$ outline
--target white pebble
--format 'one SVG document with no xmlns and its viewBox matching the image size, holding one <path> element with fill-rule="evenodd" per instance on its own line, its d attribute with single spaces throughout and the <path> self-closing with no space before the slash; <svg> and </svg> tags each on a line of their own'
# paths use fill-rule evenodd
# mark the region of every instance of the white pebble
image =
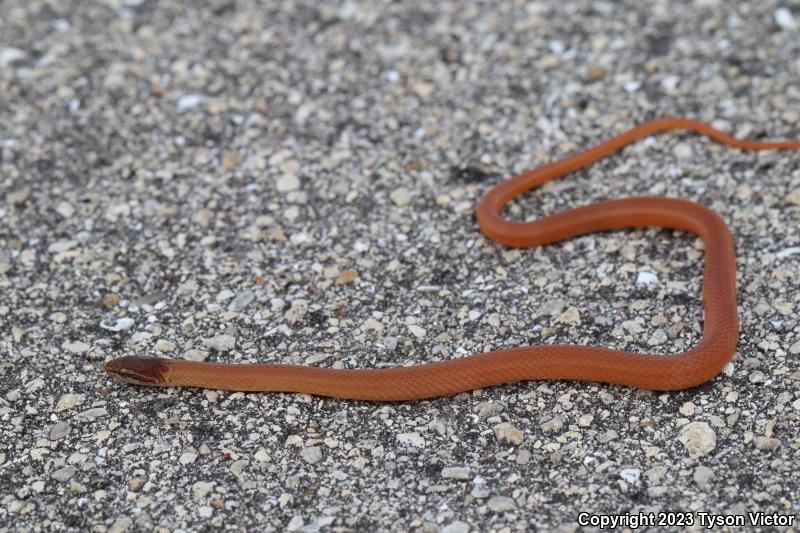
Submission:
<svg viewBox="0 0 800 533">
<path fill-rule="evenodd" d="M 62 348 L 70 352 L 78 354 L 86 352 L 90 349 L 90 345 L 79 341 L 68 341 L 62 344 Z"/>
<path fill-rule="evenodd" d="M 76 418 L 83 419 L 91 421 L 101 417 L 108 416 L 108 411 L 103 407 L 98 407 L 94 408 L 91 408 L 87 410 L 83 411 L 76 416 Z"/>
<path fill-rule="evenodd" d="M 54 242 L 48 246 L 48 252 L 53 253 L 58 253 L 70 250 L 78 245 L 77 241 L 72 240 L 61 240 Z"/>
<path fill-rule="evenodd" d="M 322 451 L 319 446 L 312 446 L 306 447 L 300 452 L 301 457 L 309 464 L 315 464 L 321 461 L 323 457 Z"/>
<path fill-rule="evenodd" d="M 415 325 L 411 325 L 410 327 L 409 325 L 409 331 L 418 339 L 423 339 L 426 335 L 426 330 L 420 327 Z"/>
<path fill-rule="evenodd" d="M 781 446 L 781 442 L 779 439 L 772 437 L 760 436 L 756 436 L 753 440 L 754 444 L 757 449 L 764 451 L 773 451 L 777 449 Z"/>
<path fill-rule="evenodd" d="M 85 396 L 80 394 L 67 393 L 62 396 L 58 402 L 56 406 L 56 411 L 59 412 L 70 409 L 81 404 L 85 400 Z"/>
<path fill-rule="evenodd" d="M 58 421 L 51 429 L 49 435 L 49 439 L 52 441 L 59 440 L 67 436 L 69 433 L 70 428 L 68 423 L 65 421 Z"/>
<path fill-rule="evenodd" d="M 411 201 L 411 197 L 409 192 L 405 187 L 401 187 L 396 189 L 390 193 L 390 198 L 395 205 L 400 206 L 404 206 L 408 205 Z"/>
<path fill-rule="evenodd" d="M 192 486 L 191 490 L 193 499 L 197 501 L 201 500 L 207 496 L 214 488 L 215 482 L 197 481 Z"/>
<path fill-rule="evenodd" d="M 676 157 L 683 160 L 691 158 L 693 154 L 693 150 L 691 146 L 687 143 L 679 143 L 674 147 L 673 152 Z"/>
<path fill-rule="evenodd" d="M 257 461 L 262 463 L 269 462 L 273 459 L 272 458 L 269 454 L 264 448 L 260 448 L 254 455 L 254 459 Z"/>
<path fill-rule="evenodd" d="M 386 336 L 383 341 L 384 346 L 390 351 L 394 351 L 398 345 L 398 341 L 397 337 L 391 336 Z"/>
<path fill-rule="evenodd" d="M 174 351 L 175 345 L 171 342 L 167 340 L 163 339 L 156 340 L 156 342 L 154 347 L 156 351 L 163 353 L 168 353 Z"/>
<path fill-rule="evenodd" d="M 215 297 L 215 301 L 220 302 L 226 301 L 234 297 L 236 295 L 235 294 L 232 290 L 228 289 L 224 289 L 218 293 Z"/>
<path fill-rule="evenodd" d="M 231 301 L 228 307 L 229 311 L 238 312 L 244 310 L 256 297 L 255 291 L 250 290 L 244 290 L 235 297 L 233 301 Z"/>
<path fill-rule="evenodd" d="M 652 285 L 658 283 L 658 278 L 656 274 L 649 272 L 644 271 L 638 273 L 636 284 Z"/>
<path fill-rule="evenodd" d="M 639 90 L 641 86 L 641 81 L 637 81 L 633 80 L 635 81 L 630 81 L 625 83 L 623 87 L 626 92 L 631 93 L 635 92 Z"/>
<path fill-rule="evenodd" d="M 693 475 L 693 479 L 697 485 L 702 487 L 705 486 L 713 479 L 714 473 L 709 467 L 703 466 L 701 465 L 696 468 Z"/>
<path fill-rule="evenodd" d="M 682 404 L 683 405 L 679 408 L 679 412 L 683 415 L 688 417 L 694 415 L 695 411 L 695 405 L 691 402 L 686 402 Z"/>
<path fill-rule="evenodd" d="M 640 333 L 644 330 L 640 323 L 635 320 L 627 320 L 621 323 L 622 328 L 630 333 L 635 334 Z"/>
<path fill-rule="evenodd" d="M 679 440 L 685 447 L 691 457 L 695 459 L 708 454 L 716 448 L 716 434 L 707 422 L 695 422 L 691 422 L 682 428 L 679 435 Z"/>
<path fill-rule="evenodd" d="M 292 234 L 289 240 L 293 245 L 298 246 L 311 242 L 311 237 L 305 232 L 300 232 Z"/>
<path fill-rule="evenodd" d="M 113 323 L 110 323 L 104 320 L 100 322 L 100 327 L 107 330 L 116 332 L 121 331 L 127 330 L 131 328 L 135 325 L 135 321 L 131 318 L 127 317 L 124 317 L 117 320 Z"/>
<path fill-rule="evenodd" d="M 493 496 L 488 500 L 487 505 L 492 511 L 497 512 L 504 512 L 512 510 L 516 507 L 516 504 L 512 498 L 504 496 Z"/>
<path fill-rule="evenodd" d="M 654 332 L 652 336 L 648 339 L 647 344 L 651 346 L 654 346 L 662 344 L 668 340 L 668 337 L 665 331 L 661 329 L 659 329 Z"/>
<path fill-rule="evenodd" d="M 0 67 L 4 67 L 18 61 L 20 61 L 27 57 L 27 54 L 22 50 L 14 48 L 3 48 L 0 52 Z"/>
<path fill-rule="evenodd" d="M 304 521 L 301 515 L 295 515 L 289 522 L 286 527 L 286 531 L 292 532 L 300 530 L 304 525 Z"/>
<path fill-rule="evenodd" d="M 466 480 L 470 478 L 470 471 L 469 467 L 445 467 L 442 471 L 442 477 L 444 478 L 451 479 Z"/>
<path fill-rule="evenodd" d="M 285 174 L 278 178 L 276 183 L 276 187 L 279 192 L 287 192 L 299 190 L 301 184 L 299 178 L 294 174 Z"/>
<path fill-rule="evenodd" d="M 400 433 L 396 435 L 396 438 L 399 443 L 402 444 L 411 446 L 421 448 L 425 446 L 425 440 L 419 433 L 415 432 L 410 432 L 406 433 Z"/>
<path fill-rule="evenodd" d="M 197 453 L 191 452 L 184 452 L 179 458 L 179 460 L 180 464 L 185 465 L 191 464 L 195 461 L 197 457 Z"/>
<path fill-rule="evenodd" d="M 573 324 L 577 325 L 581 324 L 581 319 L 579 310 L 576 307 L 572 306 L 568 308 L 555 319 L 555 322 L 560 323 L 569 324 Z"/>
<path fill-rule="evenodd" d="M 784 30 L 794 30 L 798 28 L 798 25 L 793 16 L 790 10 L 784 7 L 781 7 L 775 10 L 774 16 L 776 23 Z"/>
<path fill-rule="evenodd" d="M 661 85 L 666 91 L 671 92 L 676 90 L 678 85 L 680 82 L 680 77 L 674 76 L 668 76 L 661 80 Z"/>
<path fill-rule="evenodd" d="M 441 533 L 468 533 L 471 531 L 470 526 L 468 523 L 461 521 L 454 521 L 441 529 Z"/>
<path fill-rule="evenodd" d="M 236 342 L 236 338 L 231 335 L 223 334 L 205 340 L 205 343 L 208 348 L 221 352 L 229 351 L 235 348 Z"/>
<path fill-rule="evenodd" d="M 627 469 L 622 469 L 619 473 L 620 478 L 629 483 L 636 483 L 640 479 L 641 473 L 640 469 L 634 468 L 625 468 Z"/>
<path fill-rule="evenodd" d="M 183 359 L 194 361 L 202 361 L 206 359 L 209 355 L 207 351 L 198 349 L 188 349 L 183 354 Z"/>
<path fill-rule="evenodd" d="M 523 432 L 508 422 L 503 422 L 493 427 L 493 431 L 498 441 L 502 443 L 507 443 L 517 445 L 522 443 L 524 439 Z"/>
<path fill-rule="evenodd" d="M 195 94 L 190 94 L 181 97 L 177 103 L 177 110 L 181 112 L 185 111 L 197 106 L 201 102 L 203 98 L 201 95 Z"/>
</svg>

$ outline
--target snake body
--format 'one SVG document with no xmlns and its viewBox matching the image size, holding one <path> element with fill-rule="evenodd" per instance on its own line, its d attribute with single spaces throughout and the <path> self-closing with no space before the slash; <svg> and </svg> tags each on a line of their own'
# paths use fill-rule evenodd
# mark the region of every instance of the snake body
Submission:
<svg viewBox="0 0 800 533">
<path fill-rule="evenodd" d="M 579 380 L 609 383 L 654 390 L 677 390 L 696 386 L 715 378 L 735 354 L 738 338 L 735 253 L 732 235 L 723 219 L 711 209 L 687 200 L 650 196 L 634 197 L 600 202 L 564 211 L 535 221 L 519 222 L 504 219 L 502 209 L 514 198 L 535 187 L 590 164 L 643 137 L 668 130 L 683 129 L 702 134 L 722 144 L 745 150 L 800 148 L 800 141 L 763 141 L 737 139 L 694 119 L 668 118 L 646 122 L 589 149 L 514 176 L 489 190 L 479 203 L 476 214 L 481 230 L 490 238 L 506 246 L 522 248 L 543 245 L 589 233 L 632 227 L 654 226 L 690 232 L 700 237 L 706 246 L 703 281 L 704 325 L 702 340 L 692 350 L 670 355 L 645 354 L 589 346 L 567 345 L 541 345 L 510 348 L 449 360 L 405 367 L 374 369 L 336 369 L 286 364 L 228 364 L 133 356 L 119 357 L 106 363 L 106 371 L 113 377 L 138 385 L 198 387 L 240 391 L 300 392 L 337 398 L 379 401 L 411 400 L 443 396 L 509 382 L 528 380 Z"/>
</svg>

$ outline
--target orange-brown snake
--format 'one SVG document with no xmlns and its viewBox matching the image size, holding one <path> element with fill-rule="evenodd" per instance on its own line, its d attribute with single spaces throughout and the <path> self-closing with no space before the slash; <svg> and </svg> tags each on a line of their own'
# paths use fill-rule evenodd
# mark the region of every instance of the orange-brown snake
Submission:
<svg viewBox="0 0 800 533">
<path fill-rule="evenodd" d="M 621 149 L 636 140 L 665 130 L 684 129 L 703 134 L 721 143 L 746 150 L 800 148 L 800 142 L 740 140 L 723 133 L 702 122 L 683 118 L 667 118 L 645 122 L 592 148 L 533 169 L 502 182 L 484 195 L 477 208 L 477 218 L 482 231 L 490 238 L 509 247 L 538 246 L 589 233 L 632 227 L 652 226 L 692 232 L 705 243 L 705 263 L 702 289 L 704 305 L 704 328 L 701 342 L 690 351 L 669 355 L 643 354 L 588 346 L 568 345 L 542 345 L 518 347 L 416 366 L 376 369 L 336 369 L 286 364 L 223 364 L 138 356 L 116 358 L 106 363 L 106 371 L 112 376 L 133 384 L 153 386 L 181 386 L 242 391 L 267 391 L 300 392 L 347 399 L 382 401 L 409 400 L 443 396 L 509 382 L 551 379 L 596 381 L 654 390 L 675 390 L 693 387 L 714 378 L 733 357 L 739 339 L 736 300 L 736 266 L 733 238 L 726 224 L 718 214 L 702 205 L 682 199 L 648 196 L 610 200 L 575 208 L 531 222 L 513 222 L 502 217 L 503 207 L 519 195 L 551 179 L 561 177 Z"/>
</svg>

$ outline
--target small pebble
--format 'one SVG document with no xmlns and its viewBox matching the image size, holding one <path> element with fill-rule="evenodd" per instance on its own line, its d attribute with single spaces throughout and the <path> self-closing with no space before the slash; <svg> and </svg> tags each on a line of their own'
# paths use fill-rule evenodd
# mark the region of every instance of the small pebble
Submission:
<svg viewBox="0 0 800 533">
<path fill-rule="evenodd" d="M 488 500 L 487 505 L 489 509 L 497 513 L 501 513 L 505 512 L 510 511 L 516 508 L 516 504 L 512 498 L 504 496 L 493 496 Z"/>
<path fill-rule="evenodd" d="M 199 501 L 204 499 L 207 495 L 213 491 L 216 484 L 215 482 L 198 481 L 193 484 L 191 488 L 192 496 L 195 501 Z"/>
<path fill-rule="evenodd" d="M 131 517 L 126 516 L 122 516 L 115 519 L 110 528 L 108 529 L 108 533 L 122 533 L 127 531 L 132 527 L 133 521 Z"/>
<path fill-rule="evenodd" d="M 692 157 L 693 153 L 692 147 L 687 143 L 679 143 L 674 147 L 673 152 L 678 159 L 688 159 Z"/>
<path fill-rule="evenodd" d="M 121 296 L 117 294 L 109 293 L 104 295 L 101 301 L 101 304 L 108 309 L 114 308 L 121 300 Z"/>
<path fill-rule="evenodd" d="M 229 303 L 228 308 L 229 311 L 237 312 L 241 312 L 246 308 L 254 301 L 256 297 L 256 293 L 251 290 L 244 290 L 235 296 L 235 298 Z"/>
<path fill-rule="evenodd" d="M 193 452 L 184 452 L 179 458 L 179 463 L 183 465 L 188 465 L 194 463 L 198 455 L 197 453 Z"/>
<path fill-rule="evenodd" d="M 9 48 L 0 48 L 0 67 L 6 67 L 13 64 L 21 61 L 27 58 L 27 54 L 22 50 L 15 48 Z"/>
<path fill-rule="evenodd" d="M 579 311 L 576 307 L 569 307 L 555 319 L 555 322 L 559 323 L 577 325 L 581 324 L 581 317 Z"/>
<path fill-rule="evenodd" d="M 177 112 L 184 112 L 193 108 L 200 104 L 203 100 L 202 95 L 194 94 L 183 95 L 178 101 L 177 104 Z"/>
<path fill-rule="evenodd" d="M 66 350 L 73 353 L 79 354 L 83 353 L 87 351 L 91 348 L 90 345 L 80 341 L 68 341 L 64 343 L 63 342 L 62 347 Z"/>
<path fill-rule="evenodd" d="M 400 206 L 407 206 L 411 201 L 411 197 L 409 192 L 406 188 L 402 187 L 397 189 L 396 189 L 390 193 L 390 198 L 395 205 Z"/>
<path fill-rule="evenodd" d="M 352 283 L 358 279 L 358 275 L 356 271 L 352 270 L 343 270 L 338 276 L 336 280 L 336 285 L 344 285 Z"/>
<path fill-rule="evenodd" d="M 67 466 L 54 471 L 51 475 L 53 479 L 60 482 L 64 482 L 70 479 L 77 472 L 77 468 L 74 466 Z"/>
<path fill-rule="evenodd" d="M 295 191 L 299 190 L 301 184 L 299 178 L 294 174 L 285 174 L 278 178 L 276 183 L 276 187 L 279 192 L 288 192 Z"/>
<path fill-rule="evenodd" d="M 235 476 L 240 476 L 249 465 L 249 461 L 244 459 L 240 459 L 232 462 L 229 469 Z"/>
<path fill-rule="evenodd" d="M 442 477 L 449 479 L 466 480 L 470 478 L 470 471 L 469 467 L 445 467 L 442 471 Z"/>
<path fill-rule="evenodd" d="M 506 422 L 502 422 L 493 427 L 493 431 L 499 443 L 518 445 L 524 441 L 524 436 L 522 432 L 510 423 Z"/>
<path fill-rule="evenodd" d="M 234 349 L 236 345 L 236 339 L 233 335 L 223 334 L 205 340 L 205 343 L 208 348 L 220 352 L 226 352 Z"/>
<path fill-rule="evenodd" d="M 137 476 L 131 478 L 128 482 L 128 486 L 129 490 L 133 492 L 137 492 L 141 490 L 146 481 L 146 478 Z"/>
<path fill-rule="evenodd" d="M 300 453 L 301 457 L 309 464 L 317 464 L 323 459 L 323 455 L 321 447 L 317 446 L 310 446 L 302 449 Z"/>
<path fill-rule="evenodd" d="M 68 422 L 64 421 L 59 421 L 51 427 L 49 435 L 49 440 L 54 441 L 62 439 L 69 435 L 70 429 Z"/>
<path fill-rule="evenodd" d="M 157 351 L 163 353 L 169 353 L 175 351 L 175 344 L 165 339 L 160 339 L 156 341 L 154 348 Z"/>
<path fill-rule="evenodd" d="M 383 343 L 386 349 L 390 351 L 394 351 L 397 348 L 398 344 L 398 338 L 393 336 L 386 336 L 383 341 Z"/>
<path fill-rule="evenodd" d="M 519 465 L 526 465 L 530 462 L 531 456 L 531 451 L 524 449 L 518 450 L 516 462 Z"/>
<path fill-rule="evenodd" d="M 56 411 L 59 412 L 70 409 L 76 406 L 81 404 L 85 400 L 85 396 L 81 394 L 68 393 L 62 396 L 59 400 L 56 406 Z"/>
<path fill-rule="evenodd" d="M 116 332 L 120 331 L 124 331 L 130 329 L 135 325 L 135 321 L 132 319 L 127 317 L 123 317 L 113 322 L 101 321 L 100 323 L 100 327 L 107 330 Z"/>
<path fill-rule="evenodd" d="M 703 487 L 707 486 L 714 477 L 714 473 L 712 469 L 702 465 L 697 467 L 694 471 L 693 476 L 694 481 L 699 487 Z"/>
<path fill-rule="evenodd" d="M 641 470 L 634 468 L 625 468 L 627 469 L 622 469 L 619 473 L 620 478 L 627 482 L 632 484 L 638 482 L 641 475 Z"/>
<path fill-rule="evenodd" d="M 448 524 L 441 529 L 441 533 L 470 533 L 471 529 L 469 524 L 465 522 L 461 521 L 455 521 Z"/>
<path fill-rule="evenodd" d="M 679 435 L 679 440 L 687 450 L 692 458 L 698 458 L 708 454 L 716 448 L 716 434 L 707 422 L 694 421 L 687 424 L 681 428 Z"/>
<path fill-rule="evenodd" d="M 783 30 L 792 31 L 798 29 L 798 24 L 795 19 L 791 11 L 785 7 L 781 7 L 775 10 L 774 17 L 776 22 Z"/>
<path fill-rule="evenodd" d="M 420 327 L 415 325 L 412 325 L 408 327 L 409 331 L 412 335 L 418 339 L 423 339 L 426 335 L 426 330 Z"/>
<path fill-rule="evenodd" d="M 679 411 L 682 415 L 687 417 L 691 416 L 695 414 L 695 405 L 691 402 L 684 402 L 679 409 Z"/>
<path fill-rule="evenodd" d="M 182 358 L 187 360 L 194 361 L 202 361 L 208 358 L 209 354 L 208 351 L 197 349 L 190 349 L 183 352 Z"/>
<path fill-rule="evenodd" d="M 543 432 L 556 432 L 562 429 L 566 421 L 566 416 L 559 414 L 542 424 L 541 428 Z"/>
<path fill-rule="evenodd" d="M 779 439 L 772 437 L 756 436 L 753 440 L 755 447 L 760 450 L 765 451 L 772 451 L 777 449 L 781 446 L 781 442 Z"/>
<path fill-rule="evenodd" d="M 421 448 L 425 446 L 425 440 L 419 433 L 415 432 L 410 432 L 406 433 L 400 433 L 396 435 L 396 439 L 400 444 L 410 446 L 417 447 Z"/>
<path fill-rule="evenodd" d="M 661 329 L 657 329 L 647 341 L 647 345 L 653 346 L 660 345 L 666 342 L 668 339 L 667 333 Z"/>
<path fill-rule="evenodd" d="M 656 274 L 649 272 L 644 271 L 638 273 L 636 284 L 639 285 L 654 285 L 658 283 L 658 278 Z"/>
<path fill-rule="evenodd" d="M 474 407 L 472 411 L 476 412 L 481 419 L 485 419 L 495 415 L 499 414 L 504 411 L 504 407 L 501 403 L 491 402 L 481 402 Z"/>
</svg>

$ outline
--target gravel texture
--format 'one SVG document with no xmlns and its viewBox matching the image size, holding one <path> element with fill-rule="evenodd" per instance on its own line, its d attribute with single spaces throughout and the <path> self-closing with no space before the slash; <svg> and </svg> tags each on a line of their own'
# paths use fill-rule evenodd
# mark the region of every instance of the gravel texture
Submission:
<svg viewBox="0 0 800 533">
<path fill-rule="evenodd" d="M 335 401 L 302 395 L 142 389 L 110 381 L 98 366 L 115 355 L 153 354 L 199 360 L 286 362 L 342 367 L 381 367 L 431 361 L 527 343 L 579 343 L 665 353 L 685 350 L 701 336 L 701 248 L 692 236 L 644 229 L 593 235 L 534 250 L 507 250 L 480 235 L 472 212 L 479 196 L 504 177 L 583 147 L 651 117 L 689 115 L 741 136 L 800 138 L 800 4 L 794 1 L 601 1 L 356 3 L 129 0 L 75 1 L 3 0 L 0 14 L 0 530 L 106 531 L 250 529 L 298 531 L 465 531 L 576 530 L 578 512 L 797 513 L 800 488 L 800 291 L 800 153 L 744 153 L 683 134 L 655 137 L 514 203 L 513 217 L 533 218 L 601 198 L 647 193 L 692 198 L 718 210 L 731 226 L 737 243 L 742 331 L 738 355 L 720 378 L 694 390 L 665 394 L 588 383 L 546 382 L 507 385 L 432 401 L 385 404 Z"/>
</svg>

